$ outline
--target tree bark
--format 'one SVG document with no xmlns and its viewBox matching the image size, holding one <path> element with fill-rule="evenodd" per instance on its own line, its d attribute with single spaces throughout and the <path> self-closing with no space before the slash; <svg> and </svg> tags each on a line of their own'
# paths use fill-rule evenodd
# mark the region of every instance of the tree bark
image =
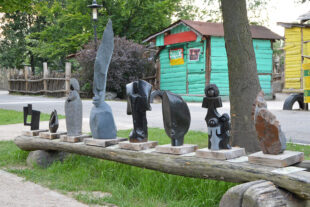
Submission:
<svg viewBox="0 0 310 207">
<path fill-rule="evenodd" d="M 258 93 L 261 89 L 260 84 L 258 79 L 256 62 L 254 50 L 252 42 L 252 37 L 247 17 L 246 2 L 245 0 L 221 0 L 224 29 L 224 33 L 226 52 L 227 52 L 229 76 L 230 102 L 231 112 L 231 122 L 232 126 L 231 130 L 232 144 L 234 146 L 244 147 L 247 153 L 260 151 L 257 135 L 252 117 L 252 107 Z"/>
<path fill-rule="evenodd" d="M 24 136 L 15 137 L 14 143 L 21 149 L 30 151 L 37 150 L 49 150 L 60 151 L 79 154 L 98 158 L 122 163 L 172 174 L 190 177 L 218 180 L 240 183 L 264 179 L 263 180 L 272 181 L 274 184 L 300 196 L 301 198 L 310 200 L 310 172 L 306 171 L 301 171 L 282 175 L 272 171 L 278 168 L 256 165 L 246 162 L 237 163 L 226 161 L 200 158 L 195 156 L 181 156 L 165 154 L 147 151 L 134 151 L 121 149 L 116 145 L 104 148 L 95 146 L 90 146 L 83 143 L 72 143 L 62 142 L 58 140 L 51 140 L 34 137 Z"/>
</svg>

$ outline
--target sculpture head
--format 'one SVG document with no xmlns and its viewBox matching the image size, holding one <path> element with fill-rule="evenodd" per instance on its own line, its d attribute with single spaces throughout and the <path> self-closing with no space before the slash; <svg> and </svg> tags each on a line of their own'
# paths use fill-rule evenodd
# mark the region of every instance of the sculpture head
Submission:
<svg viewBox="0 0 310 207">
<path fill-rule="evenodd" d="M 217 84 L 209 84 L 207 85 L 206 85 L 205 89 L 205 93 L 206 97 L 215 97 L 219 96 L 219 90 L 217 86 L 215 85 Z"/>
<path fill-rule="evenodd" d="M 80 89 L 79 83 L 75 78 L 71 78 L 70 81 L 70 90 L 72 91 L 76 90 L 74 91 L 79 91 Z"/>
</svg>

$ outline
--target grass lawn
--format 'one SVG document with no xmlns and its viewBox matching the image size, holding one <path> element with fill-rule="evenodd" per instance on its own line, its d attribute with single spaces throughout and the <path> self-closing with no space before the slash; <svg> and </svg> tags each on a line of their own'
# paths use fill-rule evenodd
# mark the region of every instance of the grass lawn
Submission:
<svg viewBox="0 0 310 207">
<path fill-rule="evenodd" d="M 19 123 L 23 123 L 23 112 L 19 112 L 14 110 L 10 110 L 0 109 L 0 125 L 15 124 Z M 40 121 L 48 121 L 50 118 L 50 114 L 41 113 L 40 116 Z M 61 119 L 65 118 L 66 117 L 62 115 L 58 115 L 58 118 Z M 30 118 L 30 116 L 27 117 Z M 31 121 L 29 120 L 28 120 L 29 122 Z"/>
<path fill-rule="evenodd" d="M 59 191 L 66 194 L 73 192 L 77 192 L 74 197 L 80 201 L 89 204 L 96 204 L 103 205 L 107 202 L 122 207 L 206 207 L 218 206 L 220 200 L 223 194 L 231 187 L 236 184 L 226 182 L 200 179 L 190 178 L 162 173 L 151 170 L 143 169 L 119 163 L 92 158 L 87 156 L 71 155 L 62 163 L 58 162 L 46 169 L 41 169 L 40 167 L 30 168 L 26 168 L 26 160 L 28 153 L 23 151 L 16 147 L 14 143 L 10 141 L 0 142 L 0 168 L 4 168 L 8 171 L 23 177 L 29 180 Z M 186 136 L 185 143 L 195 143 L 202 147 L 207 147 L 207 133 L 190 131 Z M 170 142 L 170 140 L 162 129 L 149 129 L 149 139 L 159 141 L 159 144 L 165 144 Z M 288 149 L 302 151 L 305 153 L 305 159 L 310 159 L 310 147 L 292 144 L 288 144 Z M 100 198 L 94 197 L 89 194 L 85 195 L 81 191 L 91 192 L 92 191 L 98 191 L 112 193 L 111 197 Z M 118 137 L 127 137 L 131 130 L 123 130 L 118 132 Z"/>
</svg>

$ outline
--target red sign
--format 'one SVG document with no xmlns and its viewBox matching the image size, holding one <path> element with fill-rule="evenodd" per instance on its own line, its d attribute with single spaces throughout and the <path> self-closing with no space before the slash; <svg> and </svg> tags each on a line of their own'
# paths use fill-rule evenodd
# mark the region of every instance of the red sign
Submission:
<svg viewBox="0 0 310 207">
<path fill-rule="evenodd" d="M 185 32 L 174 34 L 169 35 L 164 38 L 164 43 L 165 45 L 169 45 L 179 43 L 194 41 L 197 39 L 197 35 L 192 31 L 188 31 L 186 32 Z"/>
</svg>

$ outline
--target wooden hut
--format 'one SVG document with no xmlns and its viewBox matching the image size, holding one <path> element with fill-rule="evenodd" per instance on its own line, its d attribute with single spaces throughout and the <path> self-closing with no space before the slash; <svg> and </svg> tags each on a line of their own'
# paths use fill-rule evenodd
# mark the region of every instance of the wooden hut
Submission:
<svg viewBox="0 0 310 207">
<path fill-rule="evenodd" d="M 143 42 L 154 42 L 159 49 L 159 56 L 160 66 L 158 69 L 160 88 L 162 90 L 168 90 L 174 93 L 179 94 L 187 101 L 201 101 L 204 94 L 204 90 L 205 84 L 214 83 L 219 87 L 221 96 L 229 96 L 229 87 L 227 58 L 224 37 L 223 24 L 185 20 L 179 20 L 163 30 L 146 38 Z M 259 78 L 261 86 L 267 96 L 272 96 L 272 90 L 271 86 L 273 62 L 272 57 L 273 52 L 272 47 L 272 43 L 278 39 L 282 39 L 282 37 L 274 33 L 267 28 L 262 26 L 251 26 L 251 30 L 256 57 Z"/>
<path fill-rule="evenodd" d="M 303 93 L 303 74 L 302 63 L 310 63 L 310 25 L 308 24 L 291 23 L 287 23 L 279 22 L 278 24 L 285 28 L 285 48 L 284 46 L 285 54 L 285 70 L 284 68 L 285 77 L 284 88 L 283 92 L 294 93 Z"/>
</svg>

